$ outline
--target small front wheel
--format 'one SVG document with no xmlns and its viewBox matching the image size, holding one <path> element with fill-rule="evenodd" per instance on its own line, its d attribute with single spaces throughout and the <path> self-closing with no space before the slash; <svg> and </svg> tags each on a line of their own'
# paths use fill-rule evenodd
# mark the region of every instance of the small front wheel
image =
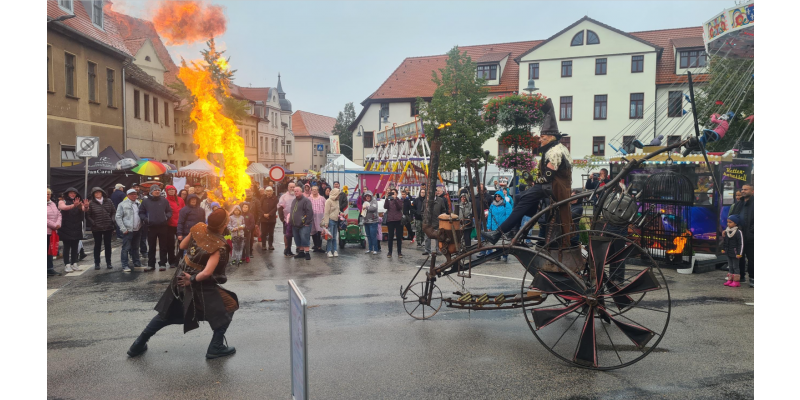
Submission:
<svg viewBox="0 0 800 400">
<path fill-rule="evenodd" d="M 442 292 L 434 282 L 418 282 L 410 286 L 403 300 L 403 305 L 407 313 L 412 317 L 419 320 L 424 320 L 432 317 L 440 310 L 442 303 Z"/>
</svg>

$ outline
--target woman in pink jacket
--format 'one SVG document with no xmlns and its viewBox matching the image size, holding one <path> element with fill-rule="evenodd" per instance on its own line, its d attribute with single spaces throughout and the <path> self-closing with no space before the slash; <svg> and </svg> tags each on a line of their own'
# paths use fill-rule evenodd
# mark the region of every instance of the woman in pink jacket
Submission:
<svg viewBox="0 0 800 400">
<path fill-rule="evenodd" d="M 47 263 L 47 272 L 48 276 L 60 276 L 61 274 L 56 271 L 53 266 L 53 257 L 49 253 L 51 241 L 51 236 L 53 231 L 60 229 L 62 220 L 61 212 L 56 204 L 51 200 L 52 192 L 48 187 L 47 192 L 47 244 L 48 248 Z"/>
</svg>

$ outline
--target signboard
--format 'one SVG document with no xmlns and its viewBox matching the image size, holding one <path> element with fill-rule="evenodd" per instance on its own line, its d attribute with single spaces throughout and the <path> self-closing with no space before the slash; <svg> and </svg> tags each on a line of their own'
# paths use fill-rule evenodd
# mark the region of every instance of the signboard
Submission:
<svg viewBox="0 0 800 400">
<path fill-rule="evenodd" d="M 308 399 L 308 378 L 307 345 L 306 318 L 307 301 L 293 280 L 288 281 L 290 287 L 289 294 L 290 336 L 290 342 L 291 388 L 292 398 L 295 400 L 304 400 Z"/>
<path fill-rule="evenodd" d="M 77 136 L 76 145 L 76 156 L 81 158 L 86 157 L 98 157 L 99 137 Z"/>
<path fill-rule="evenodd" d="M 340 143 L 339 136 L 337 135 L 334 135 L 330 136 L 330 153 L 337 154 L 341 153 L 340 152 Z"/>
<path fill-rule="evenodd" d="M 285 170 L 280 166 L 274 166 L 269 169 L 269 177 L 272 181 L 277 182 L 281 181 L 284 178 L 285 174 Z"/>
<path fill-rule="evenodd" d="M 316 146 L 316 150 L 320 152 L 324 151 L 324 145 L 322 144 L 317 144 Z"/>
</svg>

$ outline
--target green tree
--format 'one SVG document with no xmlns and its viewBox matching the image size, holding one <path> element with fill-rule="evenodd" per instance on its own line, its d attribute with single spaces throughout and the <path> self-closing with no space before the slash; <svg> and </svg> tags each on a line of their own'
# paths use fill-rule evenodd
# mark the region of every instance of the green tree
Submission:
<svg viewBox="0 0 800 400">
<path fill-rule="evenodd" d="M 703 126 L 712 129 L 717 125 L 709 120 L 712 113 L 723 114 L 732 111 L 736 113 L 736 118 L 729 126 L 728 132 L 722 140 L 708 144 L 708 151 L 727 151 L 734 147 L 737 140 L 747 141 L 749 137 L 754 131 L 754 125 L 748 126 L 750 122 L 746 117 L 753 115 L 754 105 L 753 60 L 739 59 L 729 59 L 721 57 L 712 57 L 708 65 L 709 81 L 705 85 L 698 88 L 695 93 L 698 122 L 702 131 Z M 709 92 L 699 93 L 704 90 Z M 724 104 L 716 104 L 720 101 Z"/>
<path fill-rule="evenodd" d="M 448 57 L 445 67 L 432 72 L 432 80 L 437 86 L 430 103 L 424 102 L 421 98 L 417 98 L 417 104 L 424 127 L 425 132 L 433 132 L 433 128 L 450 121 L 453 125 L 443 130 L 440 136 L 441 143 L 440 168 L 445 171 L 458 170 L 464 163 L 465 158 L 477 158 L 483 156 L 482 144 L 494 136 L 494 125 L 488 123 L 481 118 L 484 102 L 488 94 L 488 89 L 484 87 L 485 80 L 476 76 L 476 65 L 466 53 L 461 53 L 456 45 L 447 53 Z M 433 137 L 428 135 L 428 140 L 432 143 Z"/>
<path fill-rule="evenodd" d="M 222 114 L 231 119 L 237 124 L 247 117 L 249 104 L 247 100 L 239 100 L 231 97 L 228 91 L 233 80 L 233 75 L 238 70 L 231 70 L 227 68 L 230 58 L 223 58 L 222 56 L 225 51 L 217 51 L 213 37 L 207 43 L 208 49 L 201 51 L 205 63 L 195 65 L 205 69 L 210 73 L 212 81 L 215 83 L 215 90 L 217 99 L 222 106 Z M 175 80 L 177 81 L 169 86 L 181 97 L 189 100 L 190 104 L 194 102 L 194 97 L 181 80 Z M 194 121 L 189 120 L 183 122 L 188 124 L 193 128 Z M 182 67 L 187 67 L 186 61 L 181 58 L 181 63 Z"/>
<path fill-rule="evenodd" d="M 339 135 L 341 147 L 341 153 L 351 160 L 353 159 L 352 148 L 353 144 L 352 133 L 348 128 L 356 120 L 356 115 L 352 101 L 345 104 L 344 111 L 339 112 L 336 122 L 332 131 L 332 135 Z"/>
</svg>

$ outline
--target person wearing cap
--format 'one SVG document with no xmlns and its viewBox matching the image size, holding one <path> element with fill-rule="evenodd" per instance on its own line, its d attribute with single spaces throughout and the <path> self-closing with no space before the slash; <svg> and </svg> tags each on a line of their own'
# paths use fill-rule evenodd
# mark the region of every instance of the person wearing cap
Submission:
<svg viewBox="0 0 800 400">
<path fill-rule="evenodd" d="M 572 180 L 572 172 L 571 157 L 569 151 L 559 140 L 566 135 L 559 132 L 551 98 L 547 100 L 541 111 L 546 112 L 541 130 L 540 151 L 542 155 L 538 167 L 539 175 L 531 188 L 516 196 L 512 212 L 496 230 L 483 232 L 481 236 L 485 239 L 494 244 L 504 235 L 518 228 L 523 216 L 534 216 L 541 200 L 552 196 L 557 202 L 569 198 Z M 571 231 L 571 216 L 569 204 L 565 204 L 558 208 L 560 218 L 561 232 L 565 234 Z M 568 246 L 569 236 L 565 235 L 563 244 Z"/>
<path fill-rule="evenodd" d="M 148 227 L 146 221 L 142 221 L 141 220 L 142 224 L 139 231 L 140 235 L 139 251 L 142 259 L 146 260 L 148 256 L 148 247 L 147 243 L 148 233 Z M 147 198 L 147 192 L 137 183 L 132 183 L 131 188 L 137 191 L 140 204 Z"/>
<path fill-rule="evenodd" d="M 175 324 L 183 325 L 183 333 L 199 328 L 199 321 L 206 321 L 214 332 L 206 354 L 207 360 L 233 355 L 236 351 L 235 347 L 225 345 L 225 335 L 234 314 L 239 308 L 238 296 L 233 292 L 221 287 L 227 280 L 225 269 L 229 259 L 228 247 L 223 234 L 229 218 L 227 212 L 222 209 L 217 209 L 208 217 L 208 224 L 198 223 L 180 243 L 180 248 L 187 251 L 181 260 L 177 271 L 155 307 L 158 313 L 148 324 L 126 352 L 131 357 L 137 357 L 147 351 L 149 339 L 164 327 Z"/>
<path fill-rule="evenodd" d="M 125 186 L 119 183 L 117 183 L 113 192 L 111 196 L 111 201 L 115 208 L 116 209 L 119 205 L 126 197 Z M 120 227 L 116 225 L 116 235 L 118 239 L 122 239 L 122 235 Z"/>
<path fill-rule="evenodd" d="M 314 212 L 311 200 L 305 196 L 300 187 L 294 187 L 294 193 L 295 199 L 293 200 L 289 209 L 288 221 L 291 227 L 298 254 L 294 258 L 299 259 L 304 258 L 310 261 L 310 243 L 311 227 L 314 222 Z"/>
<path fill-rule="evenodd" d="M 168 251 L 172 246 L 169 235 L 168 228 L 168 222 L 172 216 L 172 209 L 168 201 L 161 196 L 161 188 L 155 184 L 150 187 L 150 196 L 144 200 L 139 208 L 139 215 L 141 220 L 148 225 L 148 272 L 154 269 L 156 261 L 156 241 L 158 245 L 160 259 L 159 266 L 159 271 L 165 271 L 168 258 Z"/>
<path fill-rule="evenodd" d="M 138 199 L 138 191 L 132 188 L 127 191 L 127 197 L 118 205 L 115 217 L 115 222 L 119 227 L 123 234 L 121 256 L 121 261 L 123 272 L 131 272 L 131 268 L 129 265 L 129 254 L 133 261 L 134 267 L 141 267 L 141 261 L 139 253 L 139 245 L 141 237 L 141 233 L 140 229 L 142 224 L 139 214 L 139 207 L 141 203 Z"/>
</svg>

